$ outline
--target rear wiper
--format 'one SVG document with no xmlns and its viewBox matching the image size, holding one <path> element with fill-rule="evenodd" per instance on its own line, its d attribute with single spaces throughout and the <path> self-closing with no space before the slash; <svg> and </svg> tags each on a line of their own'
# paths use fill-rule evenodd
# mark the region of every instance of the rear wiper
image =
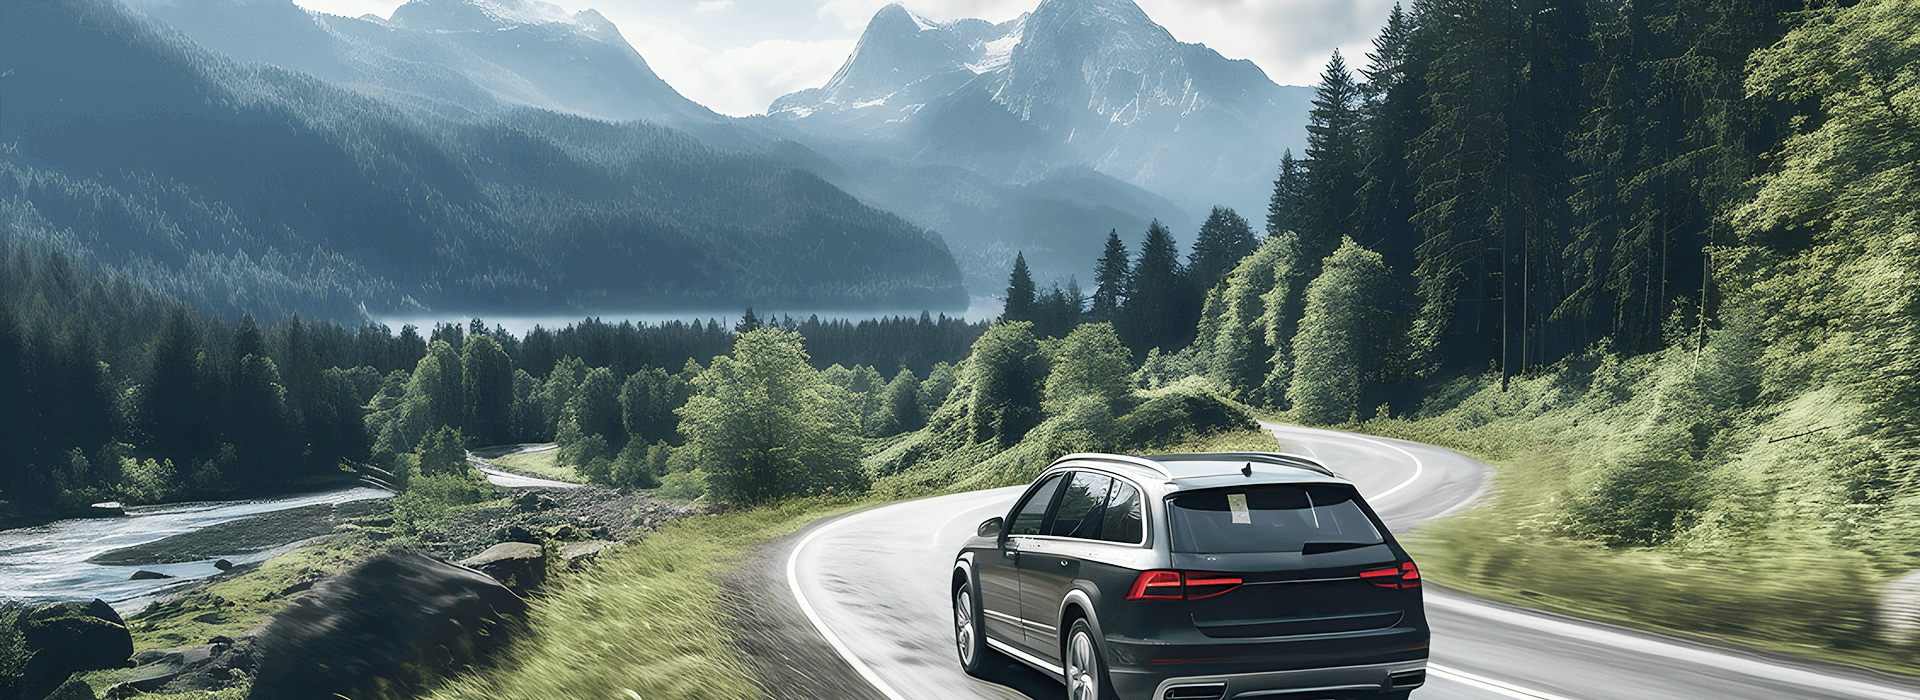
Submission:
<svg viewBox="0 0 1920 700">
<path fill-rule="evenodd" d="M 1333 552 L 1372 546 L 1372 544 L 1355 542 L 1308 542 L 1303 545 L 1302 553 L 1307 555 Z"/>
</svg>

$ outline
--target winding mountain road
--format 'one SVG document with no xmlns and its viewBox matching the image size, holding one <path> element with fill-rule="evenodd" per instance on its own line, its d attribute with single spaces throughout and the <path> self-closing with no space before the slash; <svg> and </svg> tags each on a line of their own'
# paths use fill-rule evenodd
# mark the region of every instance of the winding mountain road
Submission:
<svg viewBox="0 0 1920 700">
<path fill-rule="evenodd" d="M 989 682 L 964 675 L 955 661 L 947 586 L 952 556 L 980 521 L 1004 513 L 1022 486 L 944 496 L 891 505 L 820 523 L 763 552 L 763 564 L 747 568 L 733 587 L 741 619 L 753 622 L 742 649 L 774 698 L 885 698 L 893 700 L 1059 698 L 1064 687 L 1029 668 L 1011 667 Z M 1433 634 L 1429 681 L 1414 697 L 1425 700 L 1715 700 L 1745 698 L 1756 700 L 1920 700 L 1920 682 L 1846 668 L 1732 650 L 1507 606 L 1429 587 L 1425 597 Z M 1355 483 L 1396 533 L 1471 503 L 1485 486 L 1485 466 L 1456 452 L 1417 443 L 1265 423 L 1290 451 L 1315 457 Z"/>
</svg>

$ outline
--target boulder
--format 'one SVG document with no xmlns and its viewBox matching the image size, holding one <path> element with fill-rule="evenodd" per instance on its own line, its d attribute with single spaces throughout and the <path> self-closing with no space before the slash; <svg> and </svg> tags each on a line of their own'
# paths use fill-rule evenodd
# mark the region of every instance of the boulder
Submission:
<svg viewBox="0 0 1920 700">
<path fill-rule="evenodd" d="M 372 700 L 413 697 L 440 679 L 485 661 L 510 641 L 515 623 L 528 610 L 525 602 L 497 581 L 478 572 L 413 553 L 383 554 L 320 584 L 275 617 L 257 638 L 258 668 L 249 698 L 264 700 L 328 700 L 338 697 Z"/>
<path fill-rule="evenodd" d="M 131 637 L 123 619 L 104 601 L 96 599 L 88 603 L 68 602 L 45 605 L 22 616 L 21 630 L 26 647 L 34 653 L 22 674 L 19 686 L 27 697 L 46 697 L 59 690 L 73 672 L 118 668 L 123 666 L 133 652 Z"/>
<path fill-rule="evenodd" d="M 577 570 L 583 568 L 595 560 L 598 554 L 615 543 L 610 541 L 600 540 L 592 540 L 583 542 L 572 543 L 564 546 L 560 549 L 560 558 L 565 567 L 570 570 Z"/>
<path fill-rule="evenodd" d="M 235 565 L 230 560 L 224 559 L 219 559 L 214 562 L 214 565 L 218 570 L 225 571 L 231 570 Z"/>
<path fill-rule="evenodd" d="M 125 684 L 141 692 L 166 692 L 215 691 L 229 686 L 252 672 L 255 666 L 254 637 L 243 637 L 238 641 L 222 636 L 216 636 L 205 646 L 142 652 L 133 659 L 139 666 L 128 673 Z"/>
<path fill-rule="evenodd" d="M 175 578 L 167 574 L 145 570 L 138 570 L 131 575 L 130 580 L 153 580 Z"/>
<path fill-rule="evenodd" d="M 543 583 L 546 570 L 545 549 L 540 545 L 521 542 L 503 542 L 458 563 L 484 573 L 505 585 L 515 593 L 525 595 Z"/>
</svg>

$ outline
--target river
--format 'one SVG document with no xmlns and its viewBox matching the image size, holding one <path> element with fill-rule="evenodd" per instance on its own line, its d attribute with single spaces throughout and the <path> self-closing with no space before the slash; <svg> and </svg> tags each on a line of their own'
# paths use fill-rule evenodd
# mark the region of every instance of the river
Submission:
<svg viewBox="0 0 1920 700">
<path fill-rule="evenodd" d="M 293 541 L 236 545 L 235 551 L 222 551 L 218 545 L 193 552 L 190 560 L 159 563 L 105 564 L 88 561 L 177 535 L 274 512 L 383 498 L 392 494 L 380 490 L 361 487 L 271 499 L 182 503 L 129 508 L 126 517 L 62 520 L 38 526 L 0 531 L 0 599 L 34 602 L 102 598 L 124 615 L 137 611 L 158 596 L 220 572 L 214 562 L 224 558 L 237 565 L 268 559 Z M 139 569 L 174 576 L 170 579 L 128 580 Z M 182 559 L 174 555 L 160 560 Z"/>
</svg>

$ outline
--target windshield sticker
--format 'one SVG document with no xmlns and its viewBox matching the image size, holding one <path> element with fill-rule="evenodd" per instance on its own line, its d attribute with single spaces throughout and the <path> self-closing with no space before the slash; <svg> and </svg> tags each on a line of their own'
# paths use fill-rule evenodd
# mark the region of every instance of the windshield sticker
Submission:
<svg viewBox="0 0 1920 700">
<path fill-rule="evenodd" d="M 1239 493 L 1227 494 L 1227 499 L 1231 512 L 1232 523 L 1239 524 L 1251 524 L 1250 514 L 1248 509 L 1246 495 Z"/>
</svg>

